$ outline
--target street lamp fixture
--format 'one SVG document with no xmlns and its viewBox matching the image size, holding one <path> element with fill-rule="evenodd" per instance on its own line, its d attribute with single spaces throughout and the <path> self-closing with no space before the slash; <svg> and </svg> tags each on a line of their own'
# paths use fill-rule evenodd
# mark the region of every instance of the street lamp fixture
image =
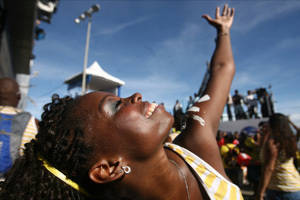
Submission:
<svg viewBox="0 0 300 200">
<path fill-rule="evenodd" d="M 86 11 L 83 13 L 77 18 L 73 21 L 78 24 L 82 21 L 84 21 L 87 17 L 88 19 L 88 23 L 87 32 L 85 49 L 84 62 L 83 68 L 82 85 L 82 95 L 84 95 L 86 91 L 86 71 L 88 58 L 88 54 L 90 37 L 92 18 L 92 14 L 99 11 L 100 10 L 100 6 L 99 4 L 95 4 Z"/>
</svg>

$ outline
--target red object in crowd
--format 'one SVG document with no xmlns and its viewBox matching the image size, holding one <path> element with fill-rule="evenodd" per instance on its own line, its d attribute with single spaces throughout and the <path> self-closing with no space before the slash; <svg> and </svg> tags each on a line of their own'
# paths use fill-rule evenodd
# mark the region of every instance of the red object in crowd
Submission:
<svg viewBox="0 0 300 200">
<path fill-rule="evenodd" d="M 218 146 L 220 147 L 225 144 L 225 140 L 226 139 L 222 138 L 218 141 Z"/>
<path fill-rule="evenodd" d="M 236 139 L 234 139 L 233 144 L 238 145 L 239 143 L 240 142 Z"/>
<path fill-rule="evenodd" d="M 249 165 L 249 163 L 252 158 L 251 156 L 245 153 L 240 153 L 237 158 L 237 161 L 240 166 L 245 166 Z"/>
</svg>

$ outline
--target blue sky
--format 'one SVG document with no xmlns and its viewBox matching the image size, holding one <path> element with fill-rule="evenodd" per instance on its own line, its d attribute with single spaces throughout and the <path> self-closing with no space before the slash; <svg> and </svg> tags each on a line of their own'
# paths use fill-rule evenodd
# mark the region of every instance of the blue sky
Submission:
<svg viewBox="0 0 300 200">
<path fill-rule="evenodd" d="M 97 61 L 105 71 L 125 81 L 121 94 L 122 98 L 136 92 L 140 92 L 145 100 L 160 102 L 164 102 L 167 110 L 171 110 L 177 98 L 185 106 L 188 97 L 198 91 L 206 69 L 206 62 L 209 61 L 214 49 L 215 30 L 200 16 L 205 13 L 214 16 L 215 6 L 221 6 L 227 3 L 236 9 L 235 19 L 231 32 L 233 50 L 236 66 L 236 72 L 231 91 L 232 95 L 235 88 L 245 95 L 250 90 L 271 85 L 275 101 L 275 110 L 291 116 L 292 120 L 300 126 L 300 88 L 299 84 L 300 66 L 300 1 L 294 0 L 263 0 L 259 1 L 241 0 L 230 1 L 186 0 L 107 0 L 103 1 L 81 0 L 61 0 L 57 12 L 53 17 L 51 25 L 43 23 L 39 26 L 44 28 L 47 34 L 45 39 L 35 42 L 34 53 L 36 57 L 31 72 L 38 72 L 37 76 L 31 79 L 30 97 L 35 103 L 28 103 L 26 109 L 40 119 L 42 105 L 50 101 L 51 94 L 56 93 L 64 96 L 71 93 L 80 92 L 80 89 L 69 92 L 63 82 L 67 78 L 82 71 L 86 36 L 87 22 L 75 24 L 74 19 L 96 2 L 101 5 L 101 10 L 93 16 L 93 20 L 89 53 L 88 66 Z"/>
</svg>

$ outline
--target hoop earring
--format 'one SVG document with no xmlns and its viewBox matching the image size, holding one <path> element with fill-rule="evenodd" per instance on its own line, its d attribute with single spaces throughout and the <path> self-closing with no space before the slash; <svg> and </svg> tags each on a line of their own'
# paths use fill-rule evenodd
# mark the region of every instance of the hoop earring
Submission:
<svg viewBox="0 0 300 200">
<path fill-rule="evenodd" d="M 131 168 L 128 166 L 123 166 L 120 168 L 122 168 L 125 174 L 127 174 L 131 173 Z"/>
</svg>

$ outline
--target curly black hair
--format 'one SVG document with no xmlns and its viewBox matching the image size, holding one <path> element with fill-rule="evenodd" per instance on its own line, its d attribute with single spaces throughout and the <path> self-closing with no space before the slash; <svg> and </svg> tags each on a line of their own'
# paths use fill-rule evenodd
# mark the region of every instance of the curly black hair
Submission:
<svg viewBox="0 0 300 200">
<path fill-rule="evenodd" d="M 45 105 L 43 114 L 39 123 L 39 131 L 35 139 L 25 145 L 24 155 L 17 159 L 10 171 L 5 176 L 5 181 L 0 184 L 0 199 L 29 200 L 53 199 L 60 200 L 91 199 L 73 188 L 62 181 L 49 172 L 38 158 L 41 157 L 48 161 L 53 166 L 63 173 L 72 180 L 80 184 L 88 175 L 88 156 L 92 149 L 89 145 L 85 144 L 82 123 L 83 119 L 78 116 L 74 115 L 73 111 L 78 100 L 70 97 L 59 98 L 59 95 L 52 95 L 52 102 Z"/>
</svg>

